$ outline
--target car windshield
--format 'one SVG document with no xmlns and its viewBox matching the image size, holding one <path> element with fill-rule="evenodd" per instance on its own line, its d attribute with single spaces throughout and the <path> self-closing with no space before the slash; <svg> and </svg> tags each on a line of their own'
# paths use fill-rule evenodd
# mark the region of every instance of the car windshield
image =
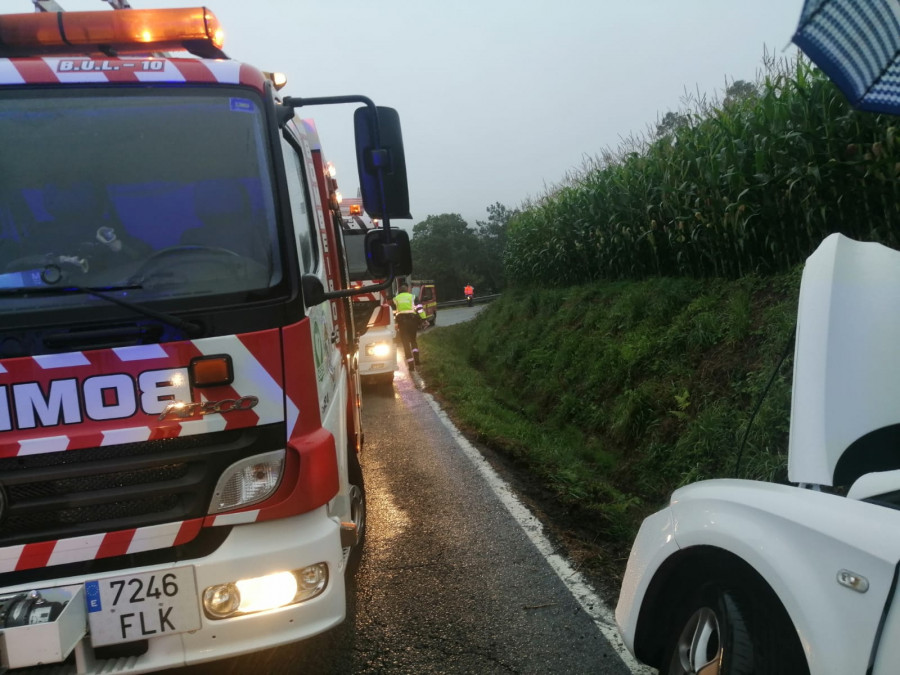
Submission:
<svg viewBox="0 0 900 675">
<path fill-rule="evenodd" d="M 52 307 L 80 302 L 77 294 L 48 292 L 48 287 L 129 288 L 131 298 L 141 301 L 214 295 L 264 289 L 277 285 L 282 277 L 262 102 L 247 90 L 163 88 L 154 91 L 81 89 L 73 92 L 12 92 L 0 99 L 0 313 L 17 311 L 23 304 Z"/>
</svg>

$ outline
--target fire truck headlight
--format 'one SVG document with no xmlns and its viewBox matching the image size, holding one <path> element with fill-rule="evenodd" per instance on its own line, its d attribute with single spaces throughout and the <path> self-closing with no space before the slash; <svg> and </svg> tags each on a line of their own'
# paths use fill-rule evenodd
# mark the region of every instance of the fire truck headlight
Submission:
<svg viewBox="0 0 900 675">
<path fill-rule="evenodd" d="M 263 501 L 272 495 L 279 486 L 284 466 L 285 450 L 282 449 L 242 459 L 228 467 L 221 475 L 215 489 L 208 511 L 212 514 L 230 510 Z"/>
<path fill-rule="evenodd" d="M 384 358 L 390 355 L 391 351 L 391 345 L 386 342 L 374 342 L 366 345 L 366 355 L 377 358 Z"/>
<path fill-rule="evenodd" d="M 222 619 L 234 616 L 274 609 L 308 600 L 322 593 L 328 582 L 328 565 L 322 562 L 304 568 L 287 572 L 279 572 L 260 577 L 229 582 L 208 587 L 203 592 L 203 605 L 206 615 L 212 619 Z"/>
<path fill-rule="evenodd" d="M 232 583 L 228 583 L 209 587 L 203 591 L 203 605 L 207 614 L 214 618 L 225 618 L 237 612 L 241 602 L 241 598 L 236 586 Z"/>
</svg>

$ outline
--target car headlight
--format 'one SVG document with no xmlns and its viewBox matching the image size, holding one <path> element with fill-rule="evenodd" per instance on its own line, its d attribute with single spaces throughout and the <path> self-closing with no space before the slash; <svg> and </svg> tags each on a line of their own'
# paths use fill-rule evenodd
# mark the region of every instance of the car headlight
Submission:
<svg viewBox="0 0 900 675">
<path fill-rule="evenodd" d="M 391 351 L 391 345 L 386 342 L 375 342 L 367 344 L 365 350 L 367 356 L 378 358 L 384 358 L 390 355 Z"/>
<path fill-rule="evenodd" d="M 265 500 L 273 494 L 279 485 L 284 469 L 285 450 L 282 449 L 245 458 L 229 466 L 221 475 L 215 489 L 208 511 L 211 514 L 241 507 Z"/>
</svg>

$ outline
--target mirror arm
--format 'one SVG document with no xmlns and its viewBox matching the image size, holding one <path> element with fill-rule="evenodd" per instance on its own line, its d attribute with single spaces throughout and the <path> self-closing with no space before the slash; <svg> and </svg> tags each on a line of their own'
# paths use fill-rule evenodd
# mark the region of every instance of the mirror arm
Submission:
<svg viewBox="0 0 900 675">
<path fill-rule="evenodd" d="M 329 300 L 351 297 L 365 293 L 379 291 L 390 288 L 395 278 L 394 270 L 391 263 L 388 278 L 381 283 L 349 289 L 334 291 L 324 291 L 321 281 L 315 274 L 305 274 L 302 279 L 303 290 L 306 307 L 312 307 Z"/>
<path fill-rule="evenodd" d="M 364 293 L 379 291 L 390 288 L 395 278 L 393 270 L 393 266 L 391 263 L 390 271 L 387 280 L 378 284 L 337 291 L 325 292 L 323 298 L 327 300 L 350 297 Z"/>
<path fill-rule="evenodd" d="M 375 111 L 376 107 L 373 101 L 367 97 L 360 95 L 343 95 L 341 96 L 317 97 L 308 97 L 304 98 L 287 96 L 282 99 L 282 104 L 293 107 L 299 107 L 313 105 L 327 105 L 347 103 L 363 103 L 368 107 Z"/>
<path fill-rule="evenodd" d="M 282 104 L 292 110 L 298 107 L 316 105 L 327 105 L 349 103 L 362 103 L 370 109 L 376 121 L 373 137 L 375 148 L 373 152 L 373 158 L 378 174 L 378 180 L 382 205 L 387 206 L 384 175 L 387 168 L 388 160 L 386 149 L 381 148 L 380 136 L 377 121 L 378 117 L 376 104 L 369 98 L 361 95 L 343 95 L 341 96 L 317 97 L 297 97 L 285 96 L 282 100 Z M 391 227 L 389 218 L 386 214 L 382 219 L 382 229 L 390 236 Z"/>
</svg>

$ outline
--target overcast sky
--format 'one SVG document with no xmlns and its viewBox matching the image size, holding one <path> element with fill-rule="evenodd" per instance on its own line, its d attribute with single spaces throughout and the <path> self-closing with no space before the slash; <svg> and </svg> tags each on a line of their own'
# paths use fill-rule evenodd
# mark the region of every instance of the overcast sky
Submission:
<svg viewBox="0 0 900 675">
<path fill-rule="evenodd" d="M 511 208 L 538 197 L 606 149 L 616 149 L 624 138 L 647 131 L 665 112 L 682 108 L 685 91 L 721 97 L 727 82 L 755 79 L 762 66 L 764 49 L 784 57 L 796 53 L 790 42 L 800 14 L 801 0 L 341 0 L 130 0 L 134 8 L 208 5 L 226 29 L 225 51 L 232 58 L 289 76 L 283 93 L 295 97 L 360 93 L 399 111 L 404 135 L 413 221 L 393 221 L 408 228 L 430 215 L 459 212 L 470 225 L 487 218 L 486 208 L 497 201 Z M 353 148 L 352 105 L 310 108 L 300 114 L 316 118 L 326 157 L 337 165 L 340 188 L 346 196 L 355 196 L 358 184 Z M 65 10 L 107 9 L 103 0 L 56 0 Z M 4 0 L 4 11 L 32 11 L 29 0 Z"/>
</svg>

